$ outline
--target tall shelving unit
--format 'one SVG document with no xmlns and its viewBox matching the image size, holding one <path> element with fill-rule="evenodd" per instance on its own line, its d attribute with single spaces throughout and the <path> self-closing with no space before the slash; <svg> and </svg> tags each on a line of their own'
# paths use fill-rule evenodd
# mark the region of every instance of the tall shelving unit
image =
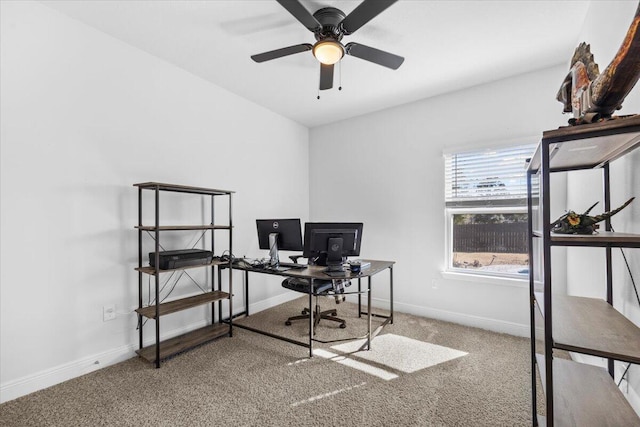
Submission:
<svg viewBox="0 0 640 427">
<path fill-rule="evenodd" d="M 640 363 L 640 329 L 613 307 L 612 248 L 640 248 L 640 234 L 613 232 L 609 220 L 604 223 L 605 230 L 593 235 L 563 235 L 551 233 L 550 200 L 550 177 L 551 173 L 590 169 L 602 169 L 605 211 L 611 211 L 609 163 L 640 147 L 640 115 L 599 123 L 546 131 L 529 164 L 527 173 L 529 217 L 531 359 L 533 425 L 560 426 L 639 426 L 640 419 L 613 381 L 615 360 L 636 364 Z M 551 246 L 566 247 L 601 247 L 606 261 L 606 300 L 573 296 L 553 292 Z M 572 361 L 567 352 L 575 352 L 609 359 L 607 369 Z M 539 404 L 546 411 L 544 416 L 537 414 L 538 403 L 536 398 L 537 374 L 542 385 L 545 400 Z"/>
<path fill-rule="evenodd" d="M 139 346 L 138 355 L 144 359 L 155 364 L 158 369 L 162 360 L 204 343 L 226 335 L 232 336 L 232 275 L 228 274 L 227 291 L 223 291 L 220 279 L 215 287 L 216 267 L 231 267 L 231 256 L 222 261 L 219 257 L 213 259 L 211 263 L 170 269 L 161 269 L 146 265 L 143 250 L 143 240 L 147 234 L 153 239 L 155 247 L 155 266 L 160 266 L 159 254 L 162 249 L 161 240 L 165 232 L 178 232 L 199 231 L 203 233 L 210 233 L 211 252 L 215 253 L 216 232 L 220 230 L 228 234 L 227 252 L 232 253 L 232 191 L 152 182 L 134 184 L 138 189 L 138 265 L 138 291 L 139 295 L 138 306 Z M 210 220 L 209 224 L 183 225 L 160 225 L 161 194 L 169 192 L 208 197 L 210 201 Z M 193 268 L 210 268 L 209 283 L 201 294 L 176 299 L 166 302 L 160 302 L 161 275 Z M 161 322 L 162 316 L 204 305 L 211 303 L 211 323 L 206 326 L 160 342 Z M 154 202 L 153 210 L 154 218 L 153 224 L 143 224 L 143 212 L 144 208 L 143 191 L 153 192 Z M 228 211 L 228 224 L 216 224 L 216 198 L 227 197 Z M 155 320 L 155 343 L 144 348 L 143 326 L 145 319 Z M 143 296 L 143 284 L 145 275 L 155 278 L 154 299 L 149 303 L 145 304 Z M 229 322 L 215 322 L 216 302 L 221 319 L 222 300 L 228 300 Z"/>
</svg>

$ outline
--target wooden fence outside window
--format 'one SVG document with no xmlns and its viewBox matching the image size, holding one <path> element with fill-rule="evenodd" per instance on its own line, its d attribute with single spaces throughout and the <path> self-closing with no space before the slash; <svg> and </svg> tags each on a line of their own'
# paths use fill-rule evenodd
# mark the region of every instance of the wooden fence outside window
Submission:
<svg viewBox="0 0 640 427">
<path fill-rule="evenodd" d="M 528 253 L 527 236 L 527 224 L 520 222 L 518 223 L 482 224 L 453 224 L 453 252 L 484 252 L 507 253 Z"/>
</svg>

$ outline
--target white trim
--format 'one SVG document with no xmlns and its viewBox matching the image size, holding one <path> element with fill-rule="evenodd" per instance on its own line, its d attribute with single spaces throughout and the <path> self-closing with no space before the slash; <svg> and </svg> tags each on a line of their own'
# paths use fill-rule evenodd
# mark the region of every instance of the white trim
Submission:
<svg viewBox="0 0 640 427">
<path fill-rule="evenodd" d="M 130 344 L 99 353 L 26 376 L 0 385 L 0 404 L 34 392 L 63 382 L 123 361 L 135 356 L 135 349 L 134 345 Z"/>
<path fill-rule="evenodd" d="M 122 362 L 136 356 L 137 344 L 128 344 L 60 365 L 20 378 L 0 384 L 0 404 L 31 393 L 38 391 L 117 363 Z M 292 292 L 288 292 L 250 305 L 250 313 L 254 314 L 258 312 L 297 298 L 299 294 Z M 164 333 L 160 339 L 164 340 L 187 332 L 206 325 L 205 320 L 200 322 Z M 144 346 L 153 344 L 154 338 L 145 341 Z"/>
<path fill-rule="evenodd" d="M 624 396 L 625 396 L 632 407 L 638 415 L 639 417 L 640 415 L 640 394 L 637 393 L 633 388 L 629 387 L 628 386 L 627 392 L 622 391 Z"/>
<path fill-rule="evenodd" d="M 0 385 L 0 404 L 34 392 L 63 382 L 134 357 L 137 345 L 129 344 L 44 370 Z M 396 302 L 393 309 L 402 312 L 478 328 L 525 337 L 530 335 L 529 326 L 521 324 L 431 308 Z M 299 293 L 287 292 L 251 305 L 249 312 L 253 314 L 300 297 Z M 161 338 L 165 339 L 185 333 L 198 327 L 204 326 L 204 321 L 197 324 L 189 325 L 182 328 L 170 331 Z M 389 306 L 389 300 L 373 298 L 371 303 L 375 307 L 385 308 Z"/>
<path fill-rule="evenodd" d="M 394 312 L 405 313 L 433 319 L 445 321 L 462 325 L 521 337 L 530 338 L 531 334 L 530 328 L 528 324 L 522 324 L 478 316 L 438 309 L 436 308 L 396 302 L 394 300 Z M 389 300 L 376 298 L 372 298 L 372 306 L 376 308 L 385 309 L 389 309 Z M 356 296 L 349 296 L 348 301 L 353 302 L 357 302 Z"/>
<path fill-rule="evenodd" d="M 300 293 L 293 291 L 288 291 L 281 294 L 249 305 L 249 312 L 251 316 L 256 313 L 276 306 L 290 301 L 298 298 L 302 295 Z"/>
<path fill-rule="evenodd" d="M 516 336 L 530 338 L 531 334 L 530 328 L 528 324 L 522 324 L 461 313 L 443 310 L 430 307 L 426 307 L 403 303 L 394 303 L 394 310 L 434 319 L 446 321 L 463 325 L 487 330 L 500 333 L 504 333 Z"/>
<path fill-rule="evenodd" d="M 477 283 L 485 283 L 494 285 L 507 286 L 521 288 L 526 288 L 529 284 L 528 278 L 518 278 L 507 276 L 502 276 L 490 274 L 482 274 L 478 272 L 469 273 L 452 270 L 447 271 L 440 271 L 441 275 L 444 279 L 464 281 L 469 281 Z"/>
</svg>

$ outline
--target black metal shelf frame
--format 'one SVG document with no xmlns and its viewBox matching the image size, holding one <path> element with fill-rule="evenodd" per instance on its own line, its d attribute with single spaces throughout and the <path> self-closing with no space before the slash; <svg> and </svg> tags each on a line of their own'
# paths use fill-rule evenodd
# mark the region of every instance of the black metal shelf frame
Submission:
<svg viewBox="0 0 640 427">
<path fill-rule="evenodd" d="M 640 236 L 627 235 L 627 239 L 615 239 L 609 218 L 605 222 L 605 234 L 590 241 L 581 240 L 552 235 L 550 214 L 551 194 L 550 175 L 555 172 L 591 169 L 598 169 L 602 171 L 604 211 L 611 211 L 610 162 L 640 147 L 640 117 L 636 116 L 626 122 L 606 123 L 585 128 L 568 128 L 545 132 L 527 171 L 529 270 L 531 341 L 532 418 L 534 426 L 539 425 L 553 426 L 555 421 L 567 415 L 559 412 L 568 410 L 554 408 L 554 386 L 564 387 L 560 379 L 554 384 L 554 350 L 563 348 L 554 341 L 553 328 L 551 246 L 566 246 L 600 247 L 605 249 L 606 279 L 606 302 L 613 307 L 613 283 L 612 248 L 619 247 L 640 248 Z M 598 156 L 593 159 L 584 156 L 584 162 L 578 162 L 567 154 L 568 148 L 555 158 L 564 142 L 568 142 L 584 150 L 585 139 L 589 145 L 598 146 Z M 537 384 L 536 366 L 538 366 L 544 390 L 546 413 L 544 417 L 537 414 L 536 388 Z M 544 334 L 543 357 L 536 357 L 536 310 L 542 314 Z M 621 359 L 612 354 L 607 363 L 607 370 L 610 376 L 614 377 L 614 360 Z M 614 144 L 600 150 L 599 146 L 607 143 L 610 136 L 617 138 Z M 544 289 L 536 288 L 541 282 Z M 541 262 L 541 268 L 535 262 Z M 534 225 L 534 217 L 538 223 Z"/>
<path fill-rule="evenodd" d="M 228 230 L 228 252 L 232 253 L 233 236 L 232 209 L 232 191 L 205 188 L 153 182 L 146 182 L 133 185 L 138 187 L 138 225 L 134 228 L 138 230 L 138 290 L 138 310 L 144 309 L 143 293 L 143 274 L 153 275 L 155 279 L 155 313 L 149 317 L 155 320 L 155 345 L 151 346 L 155 353 L 152 357 L 148 357 L 158 369 L 161 364 L 161 358 L 160 323 L 161 314 L 160 293 L 160 276 L 165 270 L 155 269 L 143 265 L 143 233 L 148 233 L 153 236 L 155 247 L 155 265 L 160 266 L 160 231 L 181 231 L 198 230 L 211 231 L 211 251 L 215 253 L 215 230 Z M 211 224 L 188 226 L 183 225 L 175 226 L 160 226 L 160 198 L 161 192 L 172 192 L 210 196 L 210 208 Z M 154 225 L 143 225 L 143 190 L 153 191 L 154 195 Z M 228 196 L 228 225 L 215 225 L 215 196 Z M 148 352 L 143 347 L 143 316 L 139 311 L 138 315 L 139 343 L 139 354 Z M 221 262 L 215 261 L 200 267 L 211 267 L 211 291 L 215 292 L 216 267 L 220 268 Z M 232 313 L 233 285 L 232 274 L 228 274 L 228 298 L 229 313 Z M 215 303 L 218 302 L 218 311 L 222 311 L 222 300 L 211 301 L 211 325 L 215 324 Z M 232 336 L 233 324 L 230 320 L 228 327 L 228 336 Z M 218 280 L 217 291 L 222 293 L 222 282 Z M 231 266 L 231 256 L 227 265 Z"/>
</svg>

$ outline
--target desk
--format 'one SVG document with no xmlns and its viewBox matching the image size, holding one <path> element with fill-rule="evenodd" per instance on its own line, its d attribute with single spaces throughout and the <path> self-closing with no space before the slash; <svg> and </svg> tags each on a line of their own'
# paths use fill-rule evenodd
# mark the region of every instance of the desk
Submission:
<svg viewBox="0 0 640 427">
<path fill-rule="evenodd" d="M 371 340 L 389 323 L 393 323 L 393 269 L 394 261 L 365 260 L 372 264 L 358 273 L 347 272 L 341 279 L 357 280 L 359 290 L 345 293 L 345 295 L 358 294 L 358 316 L 367 315 L 367 334 L 363 337 L 355 337 L 337 340 L 325 341 L 314 338 L 313 334 L 314 314 L 312 298 L 317 295 L 312 292 L 311 287 L 308 296 L 308 301 L 310 314 L 309 325 L 309 337 L 308 342 L 303 342 L 244 325 L 233 323 L 231 319 L 226 320 L 231 326 L 245 329 L 298 345 L 309 348 L 309 357 L 313 356 L 313 342 L 325 343 L 366 338 L 366 350 L 371 349 Z M 329 280 L 333 279 L 324 273 L 325 266 L 309 266 L 304 269 L 291 269 L 283 271 L 234 264 L 230 269 L 244 271 L 245 275 L 245 304 L 244 311 L 233 315 L 232 317 L 249 316 L 249 273 L 268 274 L 283 277 L 306 279 L 311 281 L 318 280 Z M 371 309 L 371 285 L 373 276 L 387 269 L 389 270 L 390 302 L 390 315 L 374 314 Z M 371 331 L 371 317 L 385 318 L 384 322 L 377 328 L 373 335 Z M 362 296 L 365 292 L 367 296 L 367 311 L 362 311 Z M 221 284 L 221 270 L 230 267 L 221 265 L 218 270 L 218 284 Z M 363 278 L 367 278 L 367 287 L 363 291 L 361 282 Z M 221 310 L 219 310 L 219 321 L 226 321 L 221 318 Z"/>
</svg>

